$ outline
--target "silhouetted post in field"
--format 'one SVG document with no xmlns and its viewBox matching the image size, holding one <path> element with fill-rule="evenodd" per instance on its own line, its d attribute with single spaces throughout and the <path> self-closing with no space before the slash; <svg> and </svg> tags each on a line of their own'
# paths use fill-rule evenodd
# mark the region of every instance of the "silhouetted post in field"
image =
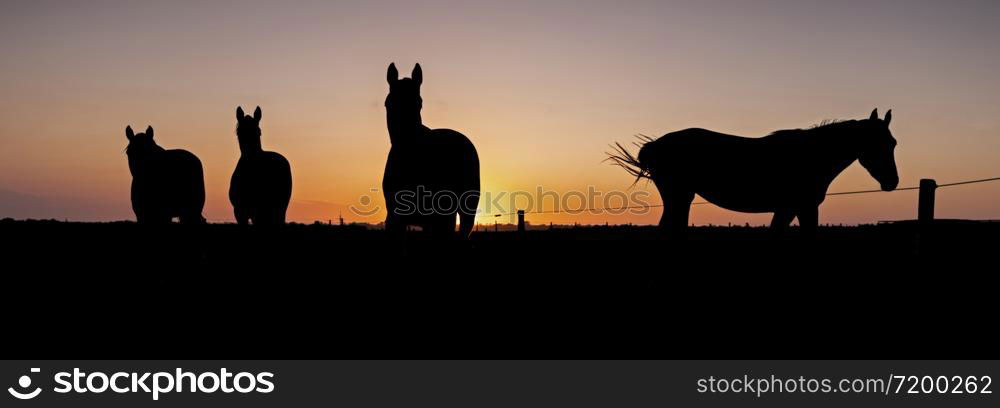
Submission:
<svg viewBox="0 0 1000 408">
<path fill-rule="evenodd" d="M 923 254 L 930 252 L 934 245 L 932 241 L 934 217 L 935 193 L 937 186 L 936 181 L 932 179 L 921 179 L 919 186 L 918 211 L 918 231 L 916 241 L 916 253 Z"/>
<path fill-rule="evenodd" d="M 519 210 L 517 211 L 518 223 L 518 233 L 523 236 L 525 232 L 525 224 L 524 217 L 525 213 L 524 210 Z"/>
<path fill-rule="evenodd" d="M 932 179 L 921 179 L 919 186 L 918 219 L 921 224 L 931 223 L 934 219 L 935 193 L 937 186 L 936 181 Z"/>
</svg>

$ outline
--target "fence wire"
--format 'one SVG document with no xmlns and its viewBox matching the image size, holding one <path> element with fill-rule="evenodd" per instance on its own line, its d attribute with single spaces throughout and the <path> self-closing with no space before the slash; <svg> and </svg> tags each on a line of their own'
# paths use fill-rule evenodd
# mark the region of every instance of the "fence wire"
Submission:
<svg viewBox="0 0 1000 408">
<path fill-rule="evenodd" d="M 663 207 L 663 204 L 628 206 L 609 208 L 591 208 L 567 210 L 524 211 L 525 214 L 543 214 L 564 213 L 568 212 L 573 213 L 577 213 L 599 211 L 623 211 L 631 209 L 641 209 Z M 826 196 L 852 195 L 858 194 L 879 193 L 889 193 L 898 191 L 919 190 L 920 186 L 911 186 L 909 187 L 897 188 L 889 192 L 879 189 L 850 191 L 827 193 Z M 935 187 L 940 188 L 963 185 L 996 181 L 1000 180 L 1000 177 L 987 178 L 961 181 L 942 184 L 939 184 Z M 500 213 L 493 215 L 496 217 L 516 215 L 517 211 L 510 213 Z M 693 205 L 700 205 L 711 204 L 707 201 L 697 201 L 690 204 Z"/>
</svg>

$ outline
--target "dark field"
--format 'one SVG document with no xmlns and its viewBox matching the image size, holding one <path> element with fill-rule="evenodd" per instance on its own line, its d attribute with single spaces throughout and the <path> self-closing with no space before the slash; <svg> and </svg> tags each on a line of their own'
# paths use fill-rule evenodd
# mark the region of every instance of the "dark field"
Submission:
<svg viewBox="0 0 1000 408">
<path fill-rule="evenodd" d="M 816 240 L 800 241 L 795 232 L 776 239 L 764 228 L 700 227 L 691 230 L 687 241 L 666 240 L 652 227 L 587 227 L 517 232 L 476 232 L 471 243 L 434 243 L 413 232 L 404 249 L 388 243 L 383 232 L 348 226 L 292 225 L 271 231 L 228 225 L 182 226 L 148 229 L 129 222 L 101 224 L 3 220 L 0 224 L 3 245 L 4 307 L 8 323 L 26 327 L 17 338 L 4 336 L 20 357 L 127 358 L 633 358 L 882 358 L 995 356 L 996 253 L 1000 246 L 1000 223 L 941 222 L 924 228 L 911 223 L 849 227 L 822 227 Z"/>
</svg>

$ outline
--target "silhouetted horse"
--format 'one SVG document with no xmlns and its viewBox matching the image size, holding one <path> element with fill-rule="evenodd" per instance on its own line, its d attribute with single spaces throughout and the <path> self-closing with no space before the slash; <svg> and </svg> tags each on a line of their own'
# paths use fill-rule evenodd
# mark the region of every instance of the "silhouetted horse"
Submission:
<svg viewBox="0 0 1000 408">
<path fill-rule="evenodd" d="M 202 212 L 205 200 L 204 182 L 202 165 L 198 158 L 188 151 L 178 149 L 166 150 L 156 144 L 153 138 L 155 132 L 151 126 L 147 128 L 145 133 L 135 134 L 129 125 L 126 129 L 126 135 L 129 141 L 126 151 L 130 171 L 133 177 L 131 192 L 132 207 L 138 222 L 146 224 L 159 224 L 170 223 L 173 217 L 179 217 L 181 223 L 204 223 Z"/>
<path fill-rule="evenodd" d="M 239 224 L 244 225 L 251 221 L 255 225 L 279 225 L 285 223 L 286 211 L 291 197 L 292 181 L 289 162 L 280 154 L 262 150 L 261 141 L 261 131 L 259 125 L 262 115 L 259 105 L 254 112 L 254 116 L 245 115 L 241 107 L 237 108 L 236 115 L 238 123 L 237 132 L 241 155 L 231 179 L 229 197 L 234 209 L 235 218 Z"/>
<path fill-rule="evenodd" d="M 421 65 L 416 65 L 410 78 L 400 79 L 395 65 L 391 63 L 386 74 L 390 89 L 385 102 L 388 130 L 391 143 L 383 180 L 383 188 L 388 214 L 385 227 L 394 234 L 402 233 L 408 225 L 416 225 L 441 237 L 454 235 L 456 213 L 460 219 L 460 238 L 468 238 L 473 228 L 480 195 L 479 162 L 477 151 L 469 139 L 460 133 L 449 129 L 430 129 L 422 124 L 420 88 L 422 81 Z"/>
<path fill-rule="evenodd" d="M 891 109 L 881 121 L 874 109 L 869 119 L 830 122 L 808 129 L 781 130 L 761 138 L 739 137 L 696 128 L 669 133 L 656 140 L 646 138 L 637 156 L 633 156 L 619 144 L 609 159 L 638 178 L 651 178 L 659 191 L 665 208 L 659 225 L 665 230 L 682 233 L 688 223 L 689 209 L 695 193 L 719 207 L 742 212 L 774 212 L 771 227 L 777 231 L 784 230 L 797 216 L 804 235 L 813 235 L 818 224 L 818 206 L 823 202 L 829 186 L 836 176 L 857 159 L 879 183 L 884 191 L 893 191 L 899 182 L 894 157 L 895 140 L 889 130 Z"/>
</svg>

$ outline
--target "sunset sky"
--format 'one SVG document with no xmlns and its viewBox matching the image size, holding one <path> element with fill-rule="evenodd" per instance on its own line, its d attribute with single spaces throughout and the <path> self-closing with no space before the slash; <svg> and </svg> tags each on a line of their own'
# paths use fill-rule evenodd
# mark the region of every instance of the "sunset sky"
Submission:
<svg viewBox="0 0 1000 408">
<path fill-rule="evenodd" d="M 263 148 L 283 153 L 291 162 L 295 185 L 288 219 L 303 222 L 332 219 L 377 223 L 385 216 L 359 217 L 346 208 L 372 194 L 376 206 L 384 206 L 379 189 L 389 143 L 385 124 L 386 66 L 394 61 L 406 77 L 417 61 L 423 68 L 424 124 L 451 128 L 467 134 L 479 151 L 484 192 L 620 190 L 627 191 L 633 180 L 626 172 L 602 162 L 609 143 L 631 141 L 634 134 L 659 135 L 690 127 L 703 127 L 727 133 L 760 136 L 777 129 L 807 127 L 826 119 L 864 119 L 873 108 L 893 109 L 892 131 L 899 142 L 896 154 L 902 187 L 916 185 L 921 177 L 946 182 L 1000 175 L 1000 1 L 379 1 L 120 1 L 38 1 L 0 2 L 0 217 L 106 220 L 132 219 L 124 128 L 154 126 L 161 147 L 187 149 L 199 156 L 205 168 L 207 200 L 204 216 L 213 221 L 233 220 L 226 191 L 239 154 L 235 132 L 235 107 L 263 107 Z M 829 198 L 821 208 L 821 223 L 853 223 L 915 218 L 917 194 L 912 191 Z M 1000 219 L 1000 182 L 938 190 L 937 216 L 944 218 Z M 531 214 L 529 223 L 656 223 L 660 209 L 644 214 Z M 705 204 L 692 209 L 695 224 L 765 223 L 771 215 L 739 214 Z M 830 191 L 873 189 L 879 185 L 856 163 L 835 181 Z M 634 188 L 650 190 L 650 202 L 660 203 L 654 187 L 641 183 Z M 493 223 L 493 216 L 484 213 L 479 222 Z"/>
</svg>

